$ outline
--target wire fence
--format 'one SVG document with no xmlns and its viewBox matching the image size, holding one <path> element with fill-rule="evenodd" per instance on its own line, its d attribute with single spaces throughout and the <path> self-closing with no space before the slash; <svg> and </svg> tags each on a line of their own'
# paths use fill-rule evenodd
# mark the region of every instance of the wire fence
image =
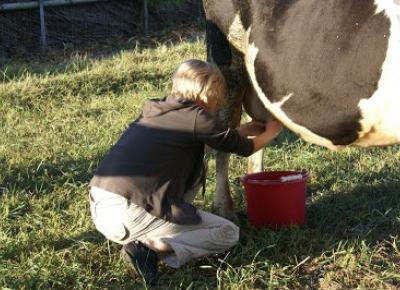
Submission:
<svg viewBox="0 0 400 290">
<path fill-rule="evenodd" d="M 46 50 L 73 47 L 96 43 L 108 42 L 114 39 L 130 37 L 144 32 L 143 0 L 111 0 L 103 2 L 82 3 L 74 5 L 44 6 L 44 15 L 41 15 L 39 7 L 30 9 L 8 10 L 1 10 L 1 4 L 20 3 L 25 6 L 28 1 L 31 3 L 40 1 L 18 0 L 0 0 L 0 57 L 4 57 L 35 54 L 43 52 L 43 33 L 45 33 Z M 149 29 L 153 31 L 169 26 L 197 21 L 202 17 L 200 0 L 188 0 L 178 4 L 161 5 L 149 8 Z"/>
</svg>

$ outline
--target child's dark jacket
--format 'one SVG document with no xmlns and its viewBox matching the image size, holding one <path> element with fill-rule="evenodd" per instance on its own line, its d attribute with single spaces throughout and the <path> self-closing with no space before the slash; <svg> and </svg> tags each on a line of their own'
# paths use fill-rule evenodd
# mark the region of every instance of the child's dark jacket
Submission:
<svg viewBox="0 0 400 290">
<path fill-rule="evenodd" d="M 203 158 L 204 154 L 204 143 L 217 150 L 234 153 L 244 156 L 249 156 L 253 151 L 253 142 L 240 136 L 237 130 L 232 129 L 224 130 L 219 128 L 217 119 L 214 113 L 205 112 L 203 108 L 191 101 L 179 99 L 170 96 L 161 100 L 150 100 L 145 105 L 142 115 L 129 126 L 101 163 L 89 185 L 95 186 L 122 195 L 132 202 L 144 208 L 153 215 L 178 224 L 196 224 L 202 222 L 195 207 L 184 202 L 184 194 L 193 188 L 199 177 L 204 178 Z"/>
</svg>

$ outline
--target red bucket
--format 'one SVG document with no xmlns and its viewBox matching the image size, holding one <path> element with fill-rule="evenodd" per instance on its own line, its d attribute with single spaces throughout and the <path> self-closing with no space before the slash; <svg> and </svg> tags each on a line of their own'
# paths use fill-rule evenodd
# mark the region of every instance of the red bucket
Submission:
<svg viewBox="0 0 400 290">
<path fill-rule="evenodd" d="M 264 227 L 277 228 L 293 224 L 304 224 L 305 220 L 305 199 L 308 176 L 307 172 L 285 171 L 277 171 L 273 172 L 263 172 L 247 175 L 240 178 L 245 188 L 248 216 L 249 222 L 258 228 Z"/>
</svg>

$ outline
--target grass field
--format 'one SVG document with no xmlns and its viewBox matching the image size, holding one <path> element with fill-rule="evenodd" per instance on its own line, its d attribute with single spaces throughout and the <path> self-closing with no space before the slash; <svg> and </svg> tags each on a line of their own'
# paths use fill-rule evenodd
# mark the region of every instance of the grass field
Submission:
<svg viewBox="0 0 400 290">
<path fill-rule="evenodd" d="M 57 60 L 26 63 L 8 63 L 1 66 L 0 87 L 0 288 L 21 289 L 141 289 L 146 287 L 139 277 L 133 278 L 119 257 L 119 247 L 106 241 L 94 228 L 89 217 L 87 198 L 87 185 L 97 164 L 122 131 L 139 113 L 144 101 L 149 98 L 167 94 L 171 73 L 177 64 L 188 58 L 205 58 L 205 42 L 201 37 L 184 40 L 175 44 L 161 44 L 150 49 L 132 45 L 132 49 L 116 51 L 103 59 L 78 56 Z M 257 230 L 248 224 L 242 190 L 238 177 L 245 173 L 246 159 L 232 156 L 230 178 L 241 229 L 240 243 L 228 253 L 199 260 L 188 264 L 178 271 L 161 266 L 162 275 L 158 285 L 159 289 L 400 289 L 400 146 L 366 149 L 347 148 L 340 152 L 331 152 L 319 147 L 305 143 L 287 131 L 267 148 L 264 163 L 267 169 L 307 169 L 310 174 L 306 224 L 277 231 Z M 210 211 L 215 177 L 215 163 L 211 157 L 206 196 L 199 196 L 196 202 L 200 206 Z"/>
</svg>

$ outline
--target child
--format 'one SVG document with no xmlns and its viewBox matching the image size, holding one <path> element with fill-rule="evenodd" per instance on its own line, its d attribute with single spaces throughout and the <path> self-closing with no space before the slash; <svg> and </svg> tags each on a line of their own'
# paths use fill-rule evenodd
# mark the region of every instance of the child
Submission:
<svg viewBox="0 0 400 290">
<path fill-rule="evenodd" d="M 226 130 L 219 128 L 215 113 L 223 102 L 225 91 L 225 81 L 219 69 L 213 64 L 197 60 L 190 60 L 180 64 L 173 77 L 171 95 L 161 100 L 154 99 L 147 102 L 141 115 L 126 130 L 101 163 L 90 183 L 90 205 L 92 217 L 96 228 L 108 239 L 122 245 L 121 255 L 137 271 L 142 274 L 146 281 L 152 282 L 156 276 L 159 258 L 170 266 L 177 268 L 192 259 L 203 256 L 224 251 L 236 244 L 239 238 L 239 229 L 235 224 L 221 217 L 197 209 L 192 203 L 196 192 L 205 179 L 205 172 L 203 162 L 205 144 L 215 149 L 247 156 L 262 148 L 279 134 L 282 126 L 276 121 L 270 122 L 266 126 L 251 122 L 234 129 Z M 245 137 L 260 134 L 252 140 Z"/>
</svg>

